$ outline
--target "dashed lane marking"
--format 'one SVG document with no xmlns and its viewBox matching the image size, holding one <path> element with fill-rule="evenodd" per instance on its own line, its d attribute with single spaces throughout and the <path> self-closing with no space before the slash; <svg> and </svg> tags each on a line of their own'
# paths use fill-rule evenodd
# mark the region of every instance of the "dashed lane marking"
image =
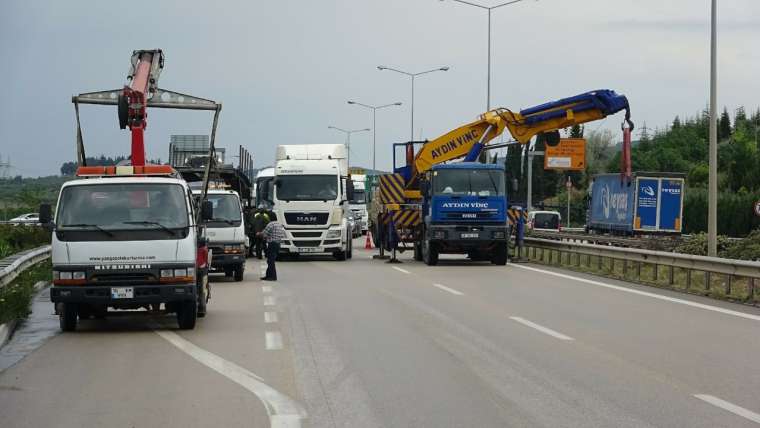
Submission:
<svg viewBox="0 0 760 428">
<path fill-rule="evenodd" d="M 403 273 L 405 274 L 409 274 L 412 273 L 402 268 L 394 266 L 392 266 L 393 269 Z"/>
<path fill-rule="evenodd" d="M 275 297 L 271 295 L 268 295 L 264 297 L 263 302 L 264 306 L 275 306 L 276 304 L 276 299 Z"/>
<path fill-rule="evenodd" d="M 265 334 L 265 344 L 267 350 L 279 350 L 283 349 L 283 342 L 281 333 L 277 331 L 267 331 Z"/>
<path fill-rule="evenodd" d="M 756 423 L 760 425 L 760 414 L 754 412 L 734 404 L 711 395 L 695 394 L 694 397 L 732 413 Z"/>
<path fill-rule="evenodd" d="M 543 333 L 561 340 L 570 341 L 575 340 L 571 337 L 570 337 L 551 329 L 540 325 L 520 317 L 515 316 L 511 316 L 510 319 L 539 331 Z"/>
<path fill-rule="evenodd" d="M 270 286 L 262 286 L 262 292 L 267 294 L 272 292 L 272 287 Z"/>
<path fill-rule="evenodd" d="M 277 323 L 278 321 L 278 316 L 277 312 L 266 312 L 264 313 L 265 323 Z"/>
<path fill-rule="evenodd" d="M 465 294 L 459 291 L 445 286 L 440 284 L 434 283 L 433 286 L 437 288 L 445 291 L 455 295 L 460 296 L 464 295 Z"/>
<path fill-rule="evenodd" d="M 760 316 L 732 310 L 682 299 L 661 295 L 626 287 L 609 284 L 602 282 L 573 276 L 536 268 L 516 264 L 512 264 L 513 267 L 546 274 L 562 278 L 569 279 L 589 284 L 625 292 L 653 298 L 661 300 L 684 305 L 738 317 L 756 321 L 760 321 Z"/>
<path fill-rule="evenodd" d="M 272 428 L 299 428 L 308 415 L 302 406 L 286 395 L 281 393 L 265 383 L 259 376 L 230 361 L 199 347 L 183 338 L 174 332 L 162 330 L 154 330 L 158 335 L 197 361 L 229 379 L 255 395 L 264 405 Z"/>
</svg>

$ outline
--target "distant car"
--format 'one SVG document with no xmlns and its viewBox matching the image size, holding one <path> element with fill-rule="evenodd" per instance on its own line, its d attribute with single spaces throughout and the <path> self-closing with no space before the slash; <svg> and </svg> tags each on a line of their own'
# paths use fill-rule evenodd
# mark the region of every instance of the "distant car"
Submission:
<svg viewBox="0 0 760 428">
<path fill-rule="evenodd" d="M 528 214 L 528 226 L 529 230 L 540 231 L 561 231 L 561 216 L 559 212 L 555 211 L 530 211 Z"/>
<path fill-rule="evenodd" d="M 15 224 L 35 224 L 39 223 L 39 213 L 27 213 L 16 217 L 9 220 L 10 223 Z"/>
</svg>

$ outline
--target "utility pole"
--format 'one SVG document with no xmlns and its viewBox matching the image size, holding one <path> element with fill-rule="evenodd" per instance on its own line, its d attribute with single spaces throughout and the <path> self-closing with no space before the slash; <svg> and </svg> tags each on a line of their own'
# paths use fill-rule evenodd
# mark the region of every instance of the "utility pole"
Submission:
<svg viewBox="0 0 760 428">
<path fill-rule="evenodd" d="M 708 208 L 708 256 L 713 257 L 717 257 L 717 200 L 718 196 L 717 175 L 717 83 L 717 16 L 717 0 L 712 0 L 711 5 L 711 61 L 710 84 L 710 112 L 709 116 L 710 120 L 709 131 L 709 163 Z"/>
</svg>

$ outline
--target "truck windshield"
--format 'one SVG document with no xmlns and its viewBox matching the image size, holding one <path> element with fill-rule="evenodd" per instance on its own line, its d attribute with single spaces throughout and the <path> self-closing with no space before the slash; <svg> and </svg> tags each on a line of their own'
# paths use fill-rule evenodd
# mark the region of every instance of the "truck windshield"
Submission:
<svg viewBox="0 0 760 428">
<path fill-rule="evenodd" d="M 278 200 L 289 201 L 334 200 L 338 197 L 337 176 L 333 175 L 286 175 L 277 177 L 276 192 L 276 196 Z"/>
<path fill-rule="evenodd" d="M 484 170 L 446 169 L 433 172 L 433 190 L 435 195 L 470 196 L 493 196 L 504 195 L 504 172 L 497 170 Z"/>
<path fill-rule="evenodd" d="M 366 191 L 362 190 L 355 189 L 354 192 L 354 198 L 349 202 L 352 204 L 362 204 L 366 203 L 365 192 Z"/>
<path fill-rule="evenodd" d="M 210 201 L 213 207 L 213 218 L 209 221 L 218 222 L 223 222 L 235 224 L 241 222 L 241 210 L 239 200 L 237 196 L 233 194 L 207 194 L 207 200 Z"/>
<path fill-rule="evenodd" d="M 90 229 L 111 231 L 115 230 L 174 229 L 188 227 L 188 215 L 184 189 L 179 184 L 106 184 L 69 186 L 63 189 L 56 219 L 58 230 Z"/>
</svg>

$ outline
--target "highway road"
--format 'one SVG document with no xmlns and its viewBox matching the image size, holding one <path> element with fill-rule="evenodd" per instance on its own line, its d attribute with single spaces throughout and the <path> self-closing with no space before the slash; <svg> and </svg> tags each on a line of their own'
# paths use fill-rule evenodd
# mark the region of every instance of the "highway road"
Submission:
<svg viewBox="0 0 760 428">
<path fill-rule="evenodd" d="M 353 261 L 339 262 L 326 258 L 307 258 L 279 263 L 279 283 L 259 281 L 260 260 L 249 260 L 244 282 L 238 283 L 215 277 L 209 313 L 193 331 L 177 331 L 173 318 L 150 317 L 140 314 L 82 323 L 76 333 L 60 334 L 42 294 L 33 319 L 0 354 L 0 424 L 4 427 L 300 427 L 760 427 L 760 309 L 526 264 L 499 267 L 447 256 L 436 268 L 414 262 L 406 252 L 397 266 L 371 260 L 371 252 L 355 249 Z"/>
</svg>

